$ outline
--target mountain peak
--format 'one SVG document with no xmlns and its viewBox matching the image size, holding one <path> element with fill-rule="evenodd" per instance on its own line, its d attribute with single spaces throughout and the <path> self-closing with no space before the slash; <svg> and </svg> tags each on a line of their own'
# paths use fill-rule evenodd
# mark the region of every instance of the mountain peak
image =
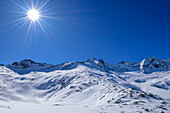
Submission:
<svg viewBox="0 0 170 113">
<path fill-rule="evenodd" d="M 17 65 L 19 63 L 23 63 L 25 64 L 32 63 L 30 64 L 37 63 L 35 62 L 30 59 L 25 59 L 19 62 L 15 62 L 11 65 Z"/>
<path fill-rule="evenodd" d="M 34 68 L 47 67 L 52 65 L 50 64 L 42 63 L 38 63 L 33 61 L 30 59 L 25 59 L 19 62 L 15 62 L 10 65 L 7 65 L 8 68 L 19 68 L 23 69 Z"/>
<path fill-rule="evenodd" d="M 99 62 L 104 65 L 105 65 L 105 64 L 104 60 L 100 59 Z"/>
<path fill-rule="evenodd" d="M 92 62 L 96 61 L 96 58 L 90 58 L 85 61 L 87 62 Z"/>
<path fill-rule="evenodd" d="M 103 70 L 120 71 L 120 72 L 129 71 L 142 71 L 144 73 L 151 73 L 157 71 L 162 71 L 169 70 L 170 68 L 170 60 L 168 59 L 164 60 L 158 59 L 154 57 L 148 57 L 139 62 L 129 62 L 123 61 L 117 64 L 111 64 L 106 62 L 102 59 L 96 60 L 96 58 L 91 58 L 86 60 L 88 61 L 80 63 L 86 63 L 90 64 L 90 66 L 98 68 L 101 68 Z M 80 62 L 70 62 L 64 63 L 57 65 L 53 65 L 45 63 L 39 63 L 35 62 L 30 59 L 25 59 L 19 62 L 15 62 L 10 65 L 8 65 L 5 67 L 12 69 L 17 72 L 21 71 L 20 70 L 20 69 L 29 70 L 29 72 L 34 71 L 44 70 L 48 70 L 54 67 L 56 68 L 54 69 L 66 69 L 66 68 L 71 66 L 75 64 L 76 65 L 74 66 L 79 65 Z"/>
<path fill-rule="evenodd" d="M 164 62 L 161 60 L 154 57 L 148 57 L 144 59 L 143 59 L 140 64 L 140 69 L 145 73 L 149 73 L 154 71 L 167 70 L 168 69 L 168 65 Z"/>
<path fill-rule="evenodd" d="M 30 59 L 24 59 L 21 61 L 19 62 L 35 62 Z"/>
<path fill-rule="evenodd" d="M 26 68 L 30 67 L 32 64 L 36 64 L 36 62 L 35 62 L 30 59 L 25 59 L 19 62 L 16 62 L 12 63 L 11 67 L 12 66 L 21 67 Z"/>
</svg>

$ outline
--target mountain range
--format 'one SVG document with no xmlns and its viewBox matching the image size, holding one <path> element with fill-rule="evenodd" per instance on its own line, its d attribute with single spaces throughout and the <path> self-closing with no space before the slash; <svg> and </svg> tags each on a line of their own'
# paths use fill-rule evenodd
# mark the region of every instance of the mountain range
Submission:
<svg viewBox="0 0 170 113">
<path fill-rule="evenodd" d="M 57 113 L 55 112 L 64 113 L 124 113 L 137 113 L 135 112 L 143 113 L 147 112 L 160 113 L 170 113 L 170 59 L 159 59 L 152 57 L 148 57 L 139 62 L 129 62 L 123 61 L 117 64 L 108 63 L 101 59 L 98 60 L 94 58 L 83 61 L 78 61 L 68 62 L 60 64 L 55 65 L 44 63 L 38 63 L 33 61 L 29 59 L 25 59 L 19 62 L 15 62 L 11 64 L 5 66 L 2 64 L 0 64 L 0 111 L 3 113 L 24 113 L 22 112 L 31 113 Z"/>
</svg>

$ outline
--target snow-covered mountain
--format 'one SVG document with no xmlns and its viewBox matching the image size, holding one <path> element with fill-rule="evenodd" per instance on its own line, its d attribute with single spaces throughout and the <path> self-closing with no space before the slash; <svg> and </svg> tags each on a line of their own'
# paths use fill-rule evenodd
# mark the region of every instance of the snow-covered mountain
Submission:
<svg viewBox="0 0 170 113">
<path fill-rule="evenodd" d="M 47 71 L 58 70 L 62 70 L 67 68 L 73 65 L 77 65 L 79 63 L 85 64 L 87 62 L 93 63 L 94 66 L 106 70 L 104 71 L 111 70 L 120 72 L 131 71 L 140 71 L 144 73 L 150 73 L 158 71 L 165 71 L 170 70 L 170 59 L 166 59 L 162 60 L 152 57 L 148 57 L 139 62 L 129 62 L 123 61 L 117 64 L 111 64 L 106 62 L 101 59 L 97 61 L 95 58 L 91 59 L 89 59 L 85 62 L 68 62 L 56 65 L 49 64 L 45 63 L 38 63 L 33 61 L 29 59 L 25 59 L 19 62 L 15 62 L 11 64 L 6 66 L 8 68 L 18 73 L 23 74 L 28 73 L 34 71 Z M 0 66 L 4 66 L 3 64 Z"/>
<path fill-rule="evenodd" d="M 41 63 L 37 63 L 29 59 L 25 59 L 19 62 L 15 62 L 11 64 L 6 66 L 7 68 L 12 69 L 12 70 L 21 74 L 24 73 L 28 73 L 32 71 L 37 71 L 46 70 L 54 66 L 51 64 Z"/>
<path fill-rule="evenodd" d="M 43 63 L 37 63 L 29 59 L 26 59 L 19 62 L 15 62 L 6 66 L 0 65 L 0 112 L 5 113 L 24 113 L 22 112 L 31 113 L 48 113 L 57 113 L 55 112 L 64 113 L 97 113 L 101 112 L 116 113 L 148 112 L 160 113 L 161 112 L 170 113 L 170 60 L 167 59 L 163 60 L 151 57 L 149 57 L 139 62 L 127 62 L 123 61 L 117 64 L 112 64 L 108 63 L 101 59 L 97 60 L 94 58 L 86 61 L 80 62 L 68 62 L 56 65 L 49 64 Z"/>
<path fill-rule="evenodd" d="M 120 71 L 118 72 L 133 71 L 140 71 L 144 73 L 150 73 L 158 71 L 166 71 L 170 70 L 170 60 L 168 59 L 161 60 L 153 57 L 150 57 L 146 58 L 139 62 L 129 62 L 123 61 L 117 64 L 112 64 L 104 62 L 101 58 L 99 61 L 95 61 L 97 65 L 98 64 L 101 68 L 102 67 L 107 70 Z"/>
<path fill-rule="evenodd" d="M 145 59 L 140 63 L 140 69 L 145 73 L 147 73 L 157 71 L 161 71 L 168 70 L 170 66 L 168 62 L 165 62 L 159 59 L 151 57 L 149 57 Z"/>
<path fill-rule="evenodd" d="M 18 68 L 25 69 L 34 68 L 32 69 L 36 68 L 41 69 L 47 68 L 53 65 L 49 64 L 43 63 L 37 63 L 29 59 L 25 59 L 19 62 L 14 62 L 13 64 L 9 65 L 7 65 L 7 67 L 12 68 Z"/>
</svg>

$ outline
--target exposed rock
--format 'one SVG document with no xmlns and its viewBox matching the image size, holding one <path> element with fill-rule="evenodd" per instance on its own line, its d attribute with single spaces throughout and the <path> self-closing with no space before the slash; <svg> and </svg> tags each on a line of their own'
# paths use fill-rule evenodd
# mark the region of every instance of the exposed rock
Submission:
<svg viewBox="0 0 170 113">
<path fill-rule="evenodd" d="M 11 64 L 13 65 L 7 65 L 7 67 L 17 68 L 21 68 L 24 69 L 29 68 L 42 67 L 53 66 L 51 64 L 41 63 L 37 63 L 29 59 L 25 59 L 19 62 L 15 62 Z"/>
<path fill-rule="evenodd" d="M 4 66 L 4 64 L 0 64 L 0 66 Z"/>
<path fill-rule="evenodd" d="M 166 63 L 159 59 L 152 57 L 147 57 L 149 58 L 145 58 L 142 62 L 141 60 L 140 67 L 141 71 L 143 71 L 145 73 L 149 73 L 155 71 L 159 71 L 168 70 L 168 65 Z"/>
<path fill-rule="evenodd" d="M 105 64 L 104 60 L 100 59 L 99 62 L 104 65 L 105 65 Z"/>
</svg>

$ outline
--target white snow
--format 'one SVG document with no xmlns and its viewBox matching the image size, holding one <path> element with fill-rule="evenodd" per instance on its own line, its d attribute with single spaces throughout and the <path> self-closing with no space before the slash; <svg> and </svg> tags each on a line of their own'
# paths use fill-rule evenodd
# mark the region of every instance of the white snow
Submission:
<svg viewBox="0 0 170 113">
<path fill-rule="evenodd" d="M 141 111 L 142 113 L 150 111 L 151 112 L 162 112 L 162 111 L 166 113 L 170 112 L 170 71 L 166 70 L 158 71 L 156 68 L 155 72 L 149 73 L 148 74 L 144 73 L 140 70 L 140 66 L 145 64 L 141 62 L 137 63 L 132 63 L 124 62 L 117 64 L 112 64 L 106 63 L 101 60 L 90 59 L 85 62 L 69 62 L 58 65 L 41 64 L 33 62 L 31 63 L 25 62 L 29 65 L 24 68 L 19 65 L 16 68 L 12 65 L 4 66 L 0 66 L 0 112 L 5 113 L 62 113 L 97 113 L 101 112 L 116 113 L 124 112 L 126 113 L 137 112 Z M 22 70 L 22 74 L 18 72 Z M 160 62 L 155 63 L 159 64 Z M 160 67 L 161 69 L 164 67 Z M 129 69 L 126 71 L 124 70 Z"/>
</svg>

